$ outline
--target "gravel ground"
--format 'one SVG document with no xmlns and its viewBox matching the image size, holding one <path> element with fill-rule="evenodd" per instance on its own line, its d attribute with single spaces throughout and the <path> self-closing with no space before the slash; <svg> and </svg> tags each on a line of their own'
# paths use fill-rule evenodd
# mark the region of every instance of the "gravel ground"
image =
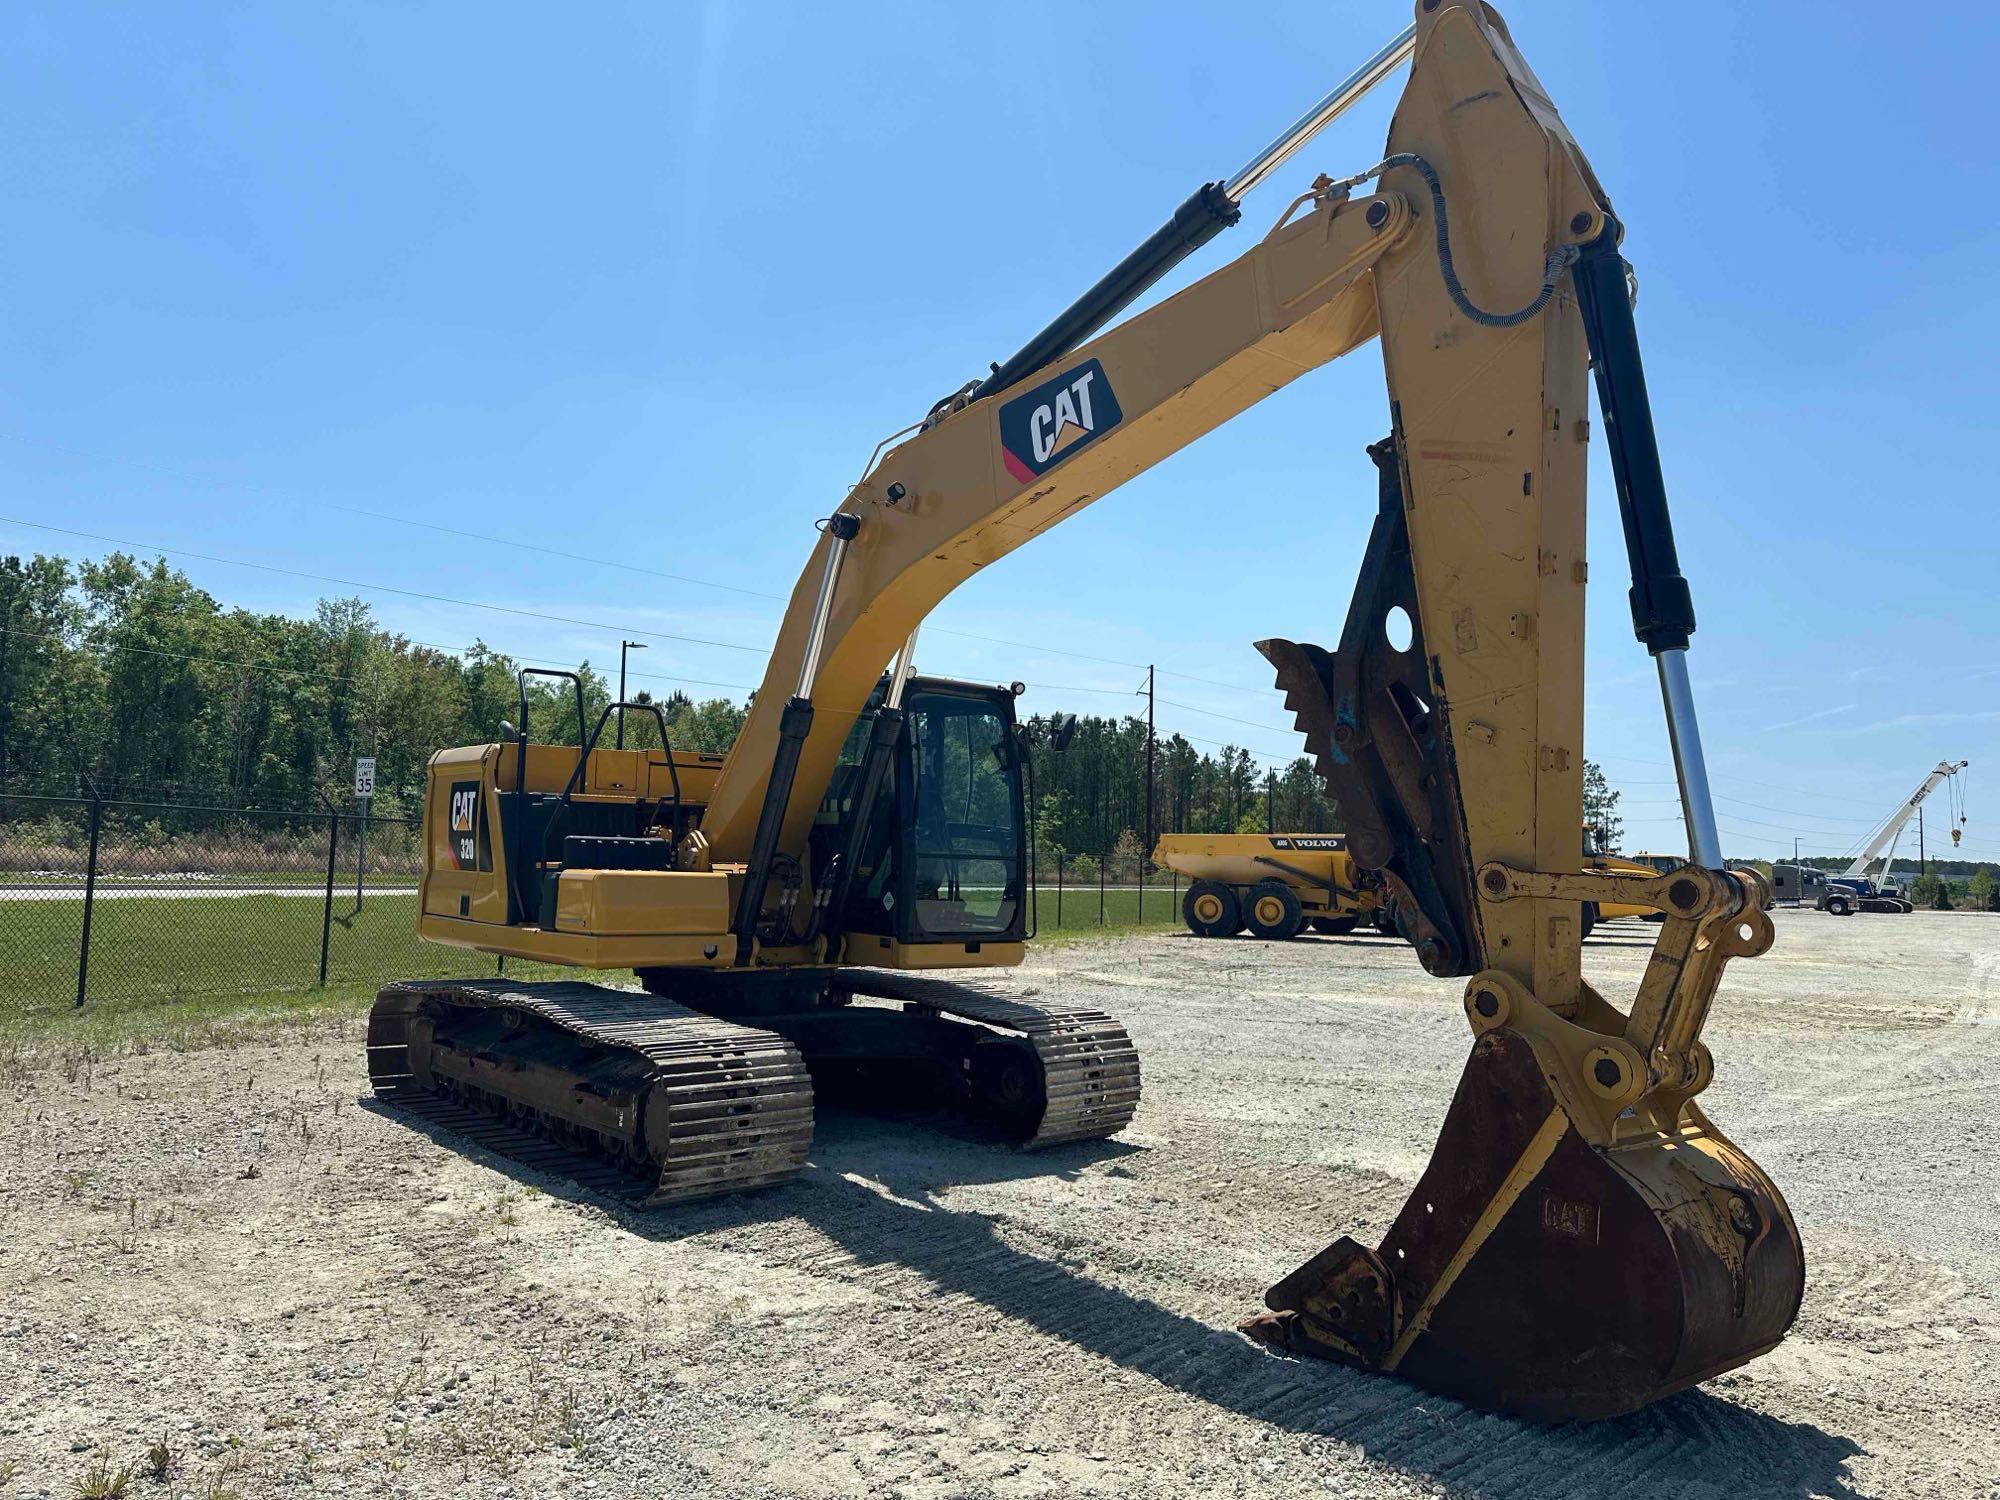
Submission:
<svg viewBox="0 0 2000 1500">
<path fill-rule="evenodd" d="M 1021 976 L 1024 988 L 1098 1002 L 1127 1019 L 1146 1063 L 1146 1103 L 1121 1139 L 1026 1157 L 918 1126 L 823 1114 L 810 1168 L 793 1185 L 736 1200 L 636 1215 L 377 1113 L 366 1103 L 358 1025 L 277 1046 L 37 1063 L 0 1074 L 0 1496 L 72 1496 L 93 1466 L 136 1467 L 130 1495 L 1269 1496 L 1993 1496 L 2000 1493 L 2000 1181 L 1986 1143 L 2000 1089 L 2000 919 L 1932 914 L 1847 919 L 1781 911 L 1774 953 L 1733 967 L 1709 1031 L 1720 1073 L 1706 1104 L 1786 1191 L 1806 1241 L 1810 1286 L 1793 1335 L 1775 1354 L 1627 1419 L 1551 1430 L 1484 1416 L 1392 1380 L 1271 1356 L 1230 1331 L 1269 1282 L 1344 1231 L 1373 1241 L 1422 1167 L 1469 1043 L 1453 983 L 1427 980 L 1396 945 L 1364 937 L 1271 944 L 1156 935 L 1041 954 Z M 1654 929 L 1625 922 L 1591 940 L 1585 967 L 1613 996 L 1630 994 Z M 172 1482 L 149 1479 L 145 1449 L 161 1439 Z"/>
</svg>

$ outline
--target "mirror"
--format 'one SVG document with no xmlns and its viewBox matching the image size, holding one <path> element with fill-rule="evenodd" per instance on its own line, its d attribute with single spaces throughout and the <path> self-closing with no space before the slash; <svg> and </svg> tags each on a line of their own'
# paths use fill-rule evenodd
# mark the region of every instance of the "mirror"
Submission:
<svg viewBox="0 0 2000 1500">
<path fill-rule="evenodd" d="M 1076 730 L 1078 723 L 1077 716 L 1073 713 L 1055 715 L 1050 721 L 1049 737 L 1051 749 L 1059 753 L 1066 749 Z"/>
</svg>

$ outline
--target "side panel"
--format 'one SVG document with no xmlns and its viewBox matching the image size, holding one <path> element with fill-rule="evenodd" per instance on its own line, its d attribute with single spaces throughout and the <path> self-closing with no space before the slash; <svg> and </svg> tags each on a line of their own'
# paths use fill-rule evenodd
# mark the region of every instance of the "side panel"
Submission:
<svg viewBox="0 0 2000 1500">
<path fill-rule="evenodd" d="M 708 935 L 719 940 L 727 932 L 735 877 L 725 872 L 649 872 L 598 870 L 569 870 L 557 882 L 556 926 L 560 933 L 587 933 L 595 936 Z"/>
<path fill-rule="evenodd" d="M 419 908 L 425 914 L 503 925 L 507 915 L 504 853 L 494 775 L 500 747 L 490 745 L 443 750 L 433 756 L 428 766 L 423 814 L 423 868 Z"/>
</svg>

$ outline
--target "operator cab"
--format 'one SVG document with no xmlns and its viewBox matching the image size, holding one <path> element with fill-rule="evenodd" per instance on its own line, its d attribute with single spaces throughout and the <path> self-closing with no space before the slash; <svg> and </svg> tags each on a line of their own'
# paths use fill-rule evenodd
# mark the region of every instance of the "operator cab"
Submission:
<svg viewBox="0 0 2000 1500">
<path fill-rule="evenodd" d="M 890 774 L 874 803 L 839 925 L 849 933 L 873 935 L 906 944 L 963 944 L 969 952 L 986 942 L 1020 942 L 1026 938 L 1027 879 L 1022 750 L 1011 688 L 937 678 L 911 677 L 902 700 L 905 719 Z M 815 887 L 829 879 L 832 863 L 846 842 L 874 717 L 885 695 L 879 686 L 846 742 L 812 834 Z"/>
</svg>

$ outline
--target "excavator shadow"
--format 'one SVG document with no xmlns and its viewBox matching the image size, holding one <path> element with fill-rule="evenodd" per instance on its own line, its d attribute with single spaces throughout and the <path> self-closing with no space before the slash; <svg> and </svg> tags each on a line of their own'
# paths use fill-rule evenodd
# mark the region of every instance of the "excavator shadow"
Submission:
<svg viewBox="0 0 2000 1500">
<path fill-rule="evenodd" d="M 1860 1445 L 1807 1423 L 1786 1423 L 1699 1390 L 1683 1392 L 1621 1419 L 1551 1428 L 1483 1413 L 1395 1379 L 1315 1360 L 1275 1355 L 1233 1331 L 1230 1313 L 1255 1311 L 1257 1292 L 1246 1287 L 1243 1306 L 1208 1322 L 1064 1264 L 1063 1245 L 1037 1250 L 1035 1229 L 950 1206 L 952 1188 L 1036 1178 L 1075 1182 L 1097 1167 L 1145 1150 L 1116 1140 L 1079 1142 L 1026 1154 L 922 1123 L 843 1110 L 822 1110 L 808 1166 L 797 1180 L 771 1189 L 647 1211 L 467 1143 L 439 1126 L 384 1111 L 440 1144 L 560 1199 L 611 1211 L 625 1233 L 661 1243 L 769 1225 L 775 1258 L 811 1275 L 867 1287 L 919 1306 L 967 1298 L 1066 1345 L 1115 1363 L 1212 1407 L 1291 1432 L 1354 1444 L 1383 1465 L 1445 1482 L 1457 1493 L 1494 1497 L 1652 1493 L 1656 1456 L 1671 1451 L 1677 1489 L 1702 1479 L 1738 1499 L 1854 1495 L 1845 1467 Z M 790 1244 L 800 1226 L 811 1232 L 811 1248 Z"/>
<path fill-rule="evenodd" d="M 1649 1455 L 1673 1452 L 1676 1488 L 1693 1488 L 1698 1477 L 1737 1497 L 1853 1496 L 1845 1467 L 1860 1445 L 1814 1426 L 1772 1418 L 1699 1390 L 1684 1392 L 1622 1419 L 1552 1428 L 1477 1411 L 1404 1382 L 1319 1361 L 1273 1355 L 1235 1332 L 1229 1320 L 1206 1322 L 1066 1265 L 1065 1244 L 1037 1251 L 1033 1226 L 1014 1225 L 1009 1235 L 987 1214 L 955 1210 L 942 1197 L 952 1186 L 1034 1174 L 1038 1162 L 1069 1178 L 1105 1159 L 1105 1141 L 1013 1158 L 1020 1171 L 986 1171 L 979 1147 L 884 1150 L 873 1123 L 842 1119 L 818 1144 L 789 1210 L 839 1248 L 837 1275 L 917 1303 L 967 1298 L 1073 1347 L 1104 1358 L 1214 1407 L 1293 1432 L 1355 1443 L 1380 1462 L 1447 1482 L 1456 1494 L 1525 1497 L 1654 1493 Z M 1255 1311 L 1256 1292 L 1246 1290 L 1244 1312 Z"/>
<path fill-rule="evenodd" d="M 912 1174 L 924 1176 L 929 1193 L 953 1186 L 1029 1179 L 1074 1180 L 1093 1165 L 1142 1152 L 1144 1148 L 1116 1139 L 1078 1141 L 1031 1152 L 1014 1149 L 989 1129 L 940 1111 L 887 1112 L 821 1105 L 815 1111 L 815 1140 L 806 1172 L 799 1179 L 775 1187 L 649 1208 L 580 1183 L 556 1170 L 545 1170 L 468 1139 L 443 1124 L 391 1108 L 372 1096 L 361 1097 L 359 1107 L 425 1137 L 447 1151 L 531 1186 L 549 1197 L 612 1212 L 629 1231 L 660 1242 L 767 1221 L 780 1222 L 801 1215 L 804 1196 L 829 1172 L 853 1173 L 884 1181 Z"/>
</svg>

